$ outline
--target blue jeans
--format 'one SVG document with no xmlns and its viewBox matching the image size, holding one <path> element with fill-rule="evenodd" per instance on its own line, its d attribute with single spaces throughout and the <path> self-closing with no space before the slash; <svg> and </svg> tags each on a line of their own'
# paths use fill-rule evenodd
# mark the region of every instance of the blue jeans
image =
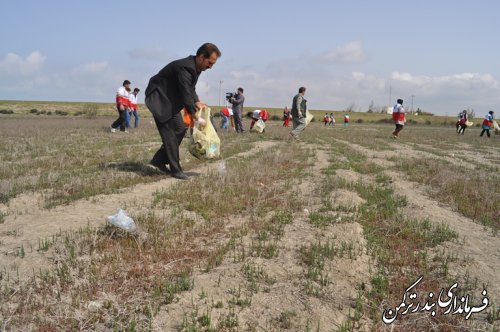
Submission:
<svg viewBox="0 0 500 332">
<path fill-rule="evenodd" d="M 139 124 L 139 120 L 138 111 L 136 110 L 135 109 L 132 113 L 135 119 L 134 124 L 134 128 L 137 128 Z M 130 120 L 129 121 L 130 123 Z"/>
<path fill-rule="evenodd" d="M 126 115 L 125 113 L 125 126 L 126 128 L 130 128 L 130 122 L 131 116 L 131 112 L 127 111 L 125 111 Z"/>
<path fill-rule="evenodd" d="M 228 123 L 228 117 L 222 114 L 220 115 L 222 116 L 221 127 L 223 129 L 227 129 Z"/>
</svg>

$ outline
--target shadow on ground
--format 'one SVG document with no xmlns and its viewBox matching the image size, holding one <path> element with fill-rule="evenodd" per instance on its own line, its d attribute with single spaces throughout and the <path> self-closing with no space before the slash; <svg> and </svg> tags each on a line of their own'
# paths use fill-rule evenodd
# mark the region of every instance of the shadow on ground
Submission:
<svg viewBox="0 0 500 332">
<path fill-rule="evenodd" d="M 135 161 L 125 161 L 121 162 L 113 162 L 100 165 L 104 169 L 109 168 L 113 168 L 119 171 L 136 173 L 137 175 L 144 176 L 152 176 L 165 175 L 161 171 L 150 165 Z"/>
</svg>

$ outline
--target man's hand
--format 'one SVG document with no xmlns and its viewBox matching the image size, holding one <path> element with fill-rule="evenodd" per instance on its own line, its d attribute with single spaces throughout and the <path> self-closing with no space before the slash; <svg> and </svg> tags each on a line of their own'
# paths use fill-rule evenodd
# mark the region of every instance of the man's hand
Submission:
<svg viewBox="0 0 500 332">
<path fill-rule="evenodd" d="M 201 110 L 203 108 L 208 106 L 204 103 L 200 101 L 199 101 L 195 103 L 195 106 L 197 110 Z"/>
</svg>

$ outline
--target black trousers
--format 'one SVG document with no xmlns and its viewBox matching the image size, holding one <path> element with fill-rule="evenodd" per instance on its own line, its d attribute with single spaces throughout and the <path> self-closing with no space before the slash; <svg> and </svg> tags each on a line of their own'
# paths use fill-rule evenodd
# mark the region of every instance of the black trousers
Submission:
<svg viewBox="0 0 500 332">
<path fill-rule="evenodd" d="M 180 165 L 179 147 L 186 132 L 186 128 L 181 113 L 177 113 L 170 119 L 166 122 L 162 123 L 155 118 L 155 122 L 162 140 L 162 145 L 158 151 L 154 154 L 153 160 L 158 163 L 170 165 L 170 171 L 174 173 L 183 171 Z"/>
<path fill-rule="evenodd" d="M 488 137 L 490 137 L 490 134 L 489 129 L 484 129 L 484 127 L 480 135 L 482 137 L 485 132 L 486 132 Z"/>
<path fill-rule="evenodd" d="M 465 130 L 467 127 L 468 126 L 464 124 L 460 124 L 460 128 L 458 130 L 458 134 L 462 134 L 462 135 L 464 134 Z"/>
<path fill-rule="evenodd" d="M 403 130 L 404 126 L 399 124 L 394 125 L 396 126 L 396 128 L 394 132 L 393 131 L 393 135 L 398 136 L 400 131 Z"/>
<path fill-rule="evenodd" d="M 125 113 L 128 111 L 122 111 L 118 109 L 119 115 L 118 119 L 114 121 L 111 127 L 116 129 L 116 128 L 120 127 L 120 131 L 125 131 L 126 117 L 127 114 Z"/>
</svg>

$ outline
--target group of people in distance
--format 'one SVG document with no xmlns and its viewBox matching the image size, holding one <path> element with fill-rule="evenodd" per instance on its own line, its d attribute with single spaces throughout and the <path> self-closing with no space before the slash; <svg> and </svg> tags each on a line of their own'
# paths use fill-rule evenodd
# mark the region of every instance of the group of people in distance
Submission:
<svg viewBox="0 0 500 332">
<path fill-rule="evenodd" d="M 118 88 L 116 95 L 116 108 L 119 114 L 118 119 L 113 122 L 110 129 L 111 132 L 116 132 L 118 128 L 122 132 L 128 132 L 127 129 L 131 127 L 130 121 L 133 114 L 135 119 L 134 124 L 134 128 L 137 128 L 139 124 L 138 105 L 137 99 L 137 95 L 141 89 L 136 88 L 132 91 L 130 87 L 131 82 L 129 80 L 125 80 L 122 85 L 122 86 Z"/>
<path fill-rule="evenodd" d="M 333 113 L 332 114 L 331 112 L 329 116 L 326 112 L 323 118 L 324 124 L 326 126 L 334 126 L 336 122 Z"/>
<path fill-rule="evenodd" d="M 405 112 L 402 99 L 398 99 L 396 104 L 394 105 L 393 110 L 392 117 L 396 127 L 392 134 L 394 139 L 398 138 L 401 131 L 404 127 L 406 120 L 405 116 Z M 459 113 L 459 118 L 456 124 L 456 130 L 458 134 L 464 134 L 465 130 L 468 126 L 473 125 L 469 121 L 469 117 L 467 110 L 463 110 L 463 111 Z M 482 124 L 482 131 L 480 134 L 481 138 L 486 132 L 487 137 L 491 137 L 490 134 L 490 129 L 492 129 L 494 125 L 494 112 L 490 110 L 484 117 Z"/>
<path fill-rule="evenodd" d="M 490 110 L 484 117 L 483 119 L 482 126 L 482 130 L 480 134 L 481 138 L 486 132 L 487 136 L 487 137 L 491 137 L 490 135 L 490 131 L 494 126 L 494 112 Z M 460 113 L 459 114 L 459 118 L 456 124 L 457 133 L 463 135 L 465 131 L 465 130 L 469 124 L 468 114 L 466 110 L 464 110 Z"/>
<path fill-rule="evenodd" d="M 220 110 L 221 121 L 220 128 L 228 130 L 228 124 L 230 123 L 233 130 L 236 131 L 234 117 L 234 113 L 232 108 L 224 107 Z M 265 123 L 269 118 L 269 112 L 264 109 L 260 110 L 255 110 L 250 114 L 251 119 L 250 130 L 254 128 L 256 122 L 261 120 Z M 283 112 L 283 121 L 284 119 L 283 126 L 285 127 L 289 127 L 289 123 L 291 119 L 290 109 L 286 106 Z"/>
</svg>

